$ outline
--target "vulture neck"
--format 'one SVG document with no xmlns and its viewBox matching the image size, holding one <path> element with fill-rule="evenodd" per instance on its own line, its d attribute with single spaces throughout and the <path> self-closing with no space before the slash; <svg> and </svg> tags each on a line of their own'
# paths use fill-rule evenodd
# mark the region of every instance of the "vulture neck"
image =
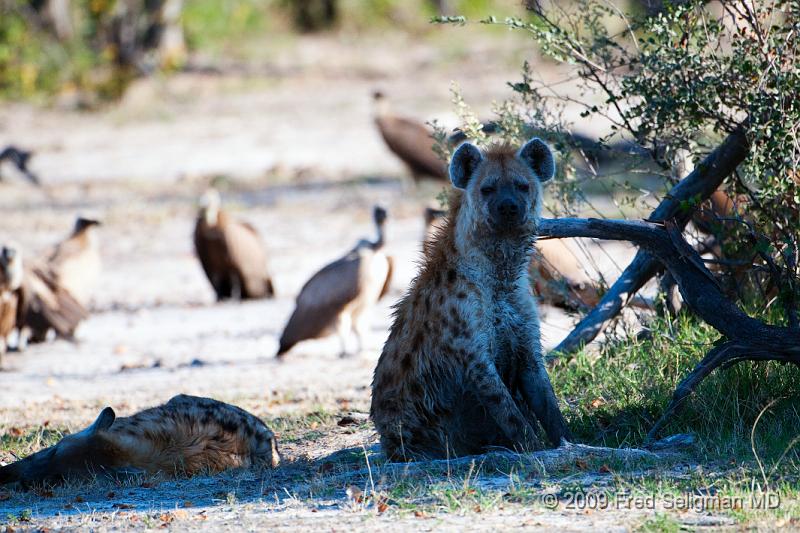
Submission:
<svg viewBox="0 0 800 533">
<path fill-rule="evenodd" d="M 76 231 L 73 235 L 73 239 L 74 238 L 82 239 L 89 247 L 94 247 L 98 245 L 97 238 L 97 234 L 94 226 L 88 226 Z"/>
<path fill-rule="evenodd" d="M 382 248 L 385 244 L 384 235 L 384 223 L 376 224 L 377 232 L 377 238 L 375 242 L 371 243 L 370 247 L 374 250 L 378 250 Z"/>
<path fill-rule="evenodd" d="M 207 225 L 212 227 L 217 225 L 219 220 L 219 208 L 215 206 L 207 206 L 203 211 L 203 216 L 204 220 Z"/>
<path fill-rule="evenodd" d="M 374 113 L 376 118 L 383 118 L 389 116 L 391 113 L 391 108 L 389 103 L 384 97 L 375 101 L 374 106 Z"/>
</svg>

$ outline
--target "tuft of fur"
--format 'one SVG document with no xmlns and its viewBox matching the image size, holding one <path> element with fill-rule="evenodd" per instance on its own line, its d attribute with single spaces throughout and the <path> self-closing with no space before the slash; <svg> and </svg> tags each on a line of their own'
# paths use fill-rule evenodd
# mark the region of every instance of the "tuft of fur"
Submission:
<svg viewBox="0 0 800 533">
<path fill-rule="evenodd" d="M 276 467 L 280 461 L 275 436 L 259 418 L 235 406 L 207 398 L 184 395 L 177 395 L 165 404 L 145 410 L 128 417 L 116 418 L 113 410 L 109 406 L 101 412 L 94 424 L 80 432 L 66 436 L 57 444 L 10 465 L 0 468 L 0 484 L 20 482 L 26 485 L 47 480 L 57 481 L 70 476 L 86 476 L 95 473 L 161 473 L 171 476 L 190 476 L 200 473 L 214 473 L 233 468 L 246 468 L 255 466 Z"/>
<path fill-rule="evenodd" d="M 501 144 L 476 158 L 476 148 L 464 148 L 462 162 L 457 151 L 450 168 L 457 189 L 450 193 L 447 218 L 425 246 L 421 269 L 405 296 L 395 307 L 394 322 L 374 373 L 371 412 L 386 455 L 392 459 L 439 458 L 481 453 L 490 447 L 533 449 L 541 447 L 535 424 L 540 421 L 550 441 L 557 446 L 568 434 L 542 359 L 538 315 L 527 273 L 541 206 L 541 182 L 548 179 L 520 157 L 520 152 Z M 509 202 L 525 212 L 506 219 L 494 205 L 493 194 L 488 188 L 494 188 L 501 202 Z"/>
</svg>

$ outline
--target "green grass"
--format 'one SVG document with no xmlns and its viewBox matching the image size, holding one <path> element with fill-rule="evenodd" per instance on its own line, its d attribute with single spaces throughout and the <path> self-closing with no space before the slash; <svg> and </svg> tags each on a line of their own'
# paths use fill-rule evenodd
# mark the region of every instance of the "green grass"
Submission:
<svg viewBox="0 0 800 533">
<path fill-rule="evenodd" d="M 666 407 L 676 386 L 712 347 L 719 337 L 713 328 L 689 316 L 684 315 L 674 320 L 654 319 L 650 325 L 651 333 L 647 340 L 639 340 L 633 335 L 606 343 L 597 355 L 585 352 L 557 361 L 550 372 L 555 390 L 569 406 L 564 410 L 577 441 L 610 446 L 638 446 Z M 778 463 L 791 466 L 800 460 L 794 441 L 800 436 L 800 371 L 797 367 L 769 362 L 743 362 L 731 368 L 717 370 L 703 382 L 665 429 L 663 435 L 689 432 L 697 435 L 701 452 L 706 460 L 738 461 L 754 459 L 751 431 L 759 458 L 771 467 Z"/>
<path fill-rule="evenodd" d="M 325 427 L 333 427 L 341 414 L 334 413 L 326 410 L 320 407 L 310 412 L 293 414 L 267 419 L 266 423 L 276 434 L 280 435 L 280 441 L 285 442 L 292 442 L 304 439 L 310 439 L 315 440 L 323 436 Z"/>
<path fill-rule="evenodd" d="M 274 36 L 278 33 L 282 36 L 286 35 L 285 22 L 274 0 L 232 0 L 223 2 L 219 0 L 194 0 L 185 4 L 182 18 L 187 44 L 190 49 L 202 51 L 214 55 L 241 58 L 253 42 L 262 40 L 263 36 Z"/>
<path fill-rule="evenodd" d="M 655 516 L 644 521 L 636 530 L 649 533 L 676 533 L 682 530 L 681 524 L 678 521 L 666 514 L 660 513 L 656 513 Z"/>
<path fill-rule="evenodd" d="M 194 0 L 185 4 L 182 20 L 188 45 L 191 49 L 229 58 L 245 59 L 262 57 L 266 54 L 279 52 L 284 45 L 294 42 L 298 35 L 292 25 L 291 12 L 288 6 L 291 0 Z M 329 32 L 336 33 L 347 39 L 364 34 L 384 34 L 387 30 L 414 33 L 436 31 L 430 20 L 435 14 L 428 0 L 381 0 L 366 2 L 359 0 L 340 0 L 338 22 Z M 512 0 L 461 0 L 452 2 L 454 11 L 476 20 L 491 15 L 523 15 L 519 3 Z M 503 28 L 476 27 L 474 31 L 490 32 L 497 34 L 507 31 Z"/>
<path fill-rule="evenodd" d="M 51 428 L 38 426 L 23 429 L 6 427 L 0 427 L 0 460 L 11 461 L 14 457 L 21 458 L 29 455 L 44 448 L 54 445 L 68 432 L 66 428 Z"/>
</svg>

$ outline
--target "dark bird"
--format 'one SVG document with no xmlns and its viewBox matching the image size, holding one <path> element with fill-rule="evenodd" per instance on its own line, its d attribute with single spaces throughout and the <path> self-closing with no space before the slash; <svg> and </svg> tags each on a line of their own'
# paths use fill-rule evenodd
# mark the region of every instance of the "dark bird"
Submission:
<svg viewBox="0 0 800 533">
<path fill-rule="evenodd" d="M 2 358 L 8 347 L 7 341 L 10 334 L 16 329 L 17 321 L 17 311 L 21 295 L 21 290 L 23 279 L 23 272 L 20 253 L 15 245 L 8 244 L 0 247 L 0 366 L 2 366 Z"/>
<path fill-rule="evenodd" d="M 280 357 L 302 340 L 321 338 L 335 332 L 339 335 L 342 347 L 341 356 L 347 355 L 347 338 L 351 332 L 356 335 L 359 353 L 363 348 L 362 337 L 368 326 L 370 314 L 376 303 L 388 292 L 393 268 L 392 259 L 383 252 L 384 239 L 384 226 L 387 214 L 383 208 L 375 206 L 373 216 L 377 231 L 377 238 L 374 242 L 363 239 L 343 257 L 321 269 L 304 285 L 296 301 L 296 307 L 283 332 L 277 356 Z"/>
<path fill-rule="evenodd" d="M 205 193 L 200 202 L 201 206 L 194 233 L 194 243 L 197 256 L 219 300 L 232 299 L 255 299 L 274 296 L 273 284 L 267 268 L 267 250 L 256 229 L 248 223 L 235 220 L 220 208 L 221 201 L 218 191 L 211 189 Z"/>
<path fill-rule="evenodd" d="M 91 291 L 99 276 L 102 266 L 96 229 L 100 221 L 79 217 L 70 236 L 53 248 L 45 257 L 45 261 L 52 272 L 57 283 L 72 294 L 78 302 L 86 306 L 91 295 Z"/>
<path fill-rule="evenodd" d="M 37 175 L 32 172 L 27 166 L 32 155 L 32 152 L 23 150 L 13 146 L 8 146 L 0 152 L 0 163 L 7 160 L 11 162 L 25 177 L 35 185 L 40 186 L 40 181 Z M 2 181 L 2 177 L 0 174 L 0 181 Z"/>
<path fill-rule="evenodd" d="M 375 106 L 375 122 L 388 148 L 407 165 L 415 182 L 424 177 L 428 177 L 439 180 L 447 180 L 447 164 L 433 151 L 434 141 L 431 130 L 421 123 L 412 119 L 393 114 L 389 108 L 389 103 L 385 95 L 377 90 L 373 95 Z"/>
</svg>

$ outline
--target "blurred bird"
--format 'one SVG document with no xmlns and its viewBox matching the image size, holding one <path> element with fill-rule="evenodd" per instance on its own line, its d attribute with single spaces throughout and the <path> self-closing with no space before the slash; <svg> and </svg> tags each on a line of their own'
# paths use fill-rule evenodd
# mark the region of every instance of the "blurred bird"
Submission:
<svg viewBox="0 0 800 533">
<path fill-rule="evenodd" d="M 7 341 L 9 336 L 16 328 L 19 301 L 21 297 L 21 290 L 23 279 L 23 272 L 20 253 L 16 245 L 9 244 L 0 247 L 0 366 L 2 366 L 2 358 L 8 347 Z"/>
<path fill-rule="evenodd" d="M 23 150 L 13 146 L 8 146 L 0 152 L 0 163 L 6 160 L 11 161 L 24 176 L 36 186 L 40 186 L 40 181 L 36 174 L 35 174 L 28 169 L 28 163 L 32 155 L 32 152 Z M 2 177 L 0 174 L 0 181 L 2 181 Z"/>
<path fill-rule="evenodd" d="M 210 188 L 200 200 L 200 210 L 194 233 L 194 243 L 197 256 L 219 300 L 232 299 L 255 299 L 274 296 L 274 288 L 267 266 L 267 251 L 256 229 L 248 223 L 235 220 L 220 208 L 221 200 L 218 192 Z"/>
<path fill-rule="evenodd" d="M 70 293 L 81 305 L 86 306 L 91 295 L 91 290 L 98 280 L 102 266 L 96 229 L 101 223 L 96 220 L 79 217 L 76 221 L 73 232 L 67 239 L 56 245 L 44 260 L 52 272 L 56 282 Z"/>
<path fill-rule="evenodd" d="M 17 312 L 18 350 L 23 351 L 28 342 L 38 343 L 46 341 L 49 332 L 53 330 L 58 338 L 75 341 L 75 331 L 80 323 L 88 317 L 88 313 L 69 291 L 60 285 L 52 271 L 46 264 L 22 262 L 23 278 Z"/>
<path fill-rule="evenodd" d="M 418 181 L 424 177 L 428 177 L 439 180 L 447 180 L 448 176 L 446 163 L 433 150 L 434 142 L 431 130 L 421 123 L 412 119 L 392 114 L 389 108 L 389 103 L 386 96 L 381 91 L 375 91 L 373 95 L 375 106 L 375 122 L 388 148 L 405 163 L 411 172 L 414 181 Z"/>
<path fill-rule="evenodd" d="M 389 290 L 394 261 L 382 251 L 385 241 L 384 226 L 387 215 L 385 209 L 375 206 L 373 213 L 373 219 L 377 229 L 377 239 L 373 242 L 363 239 L 343 257 L 321 269 L 305 284 L 296 300 L 296 307 L 283 332 L 277 356 L 280 357 L 300 341 L 326 336 L 335 331 L 339 336 L 342 348 L 340 356 L 347 355 L 347 338 L 351 332 L 355 334 L 358 344 L 358 353 L 363 349 L 363 338 L 371 312 L 375 305 Z"/>
</svg>

